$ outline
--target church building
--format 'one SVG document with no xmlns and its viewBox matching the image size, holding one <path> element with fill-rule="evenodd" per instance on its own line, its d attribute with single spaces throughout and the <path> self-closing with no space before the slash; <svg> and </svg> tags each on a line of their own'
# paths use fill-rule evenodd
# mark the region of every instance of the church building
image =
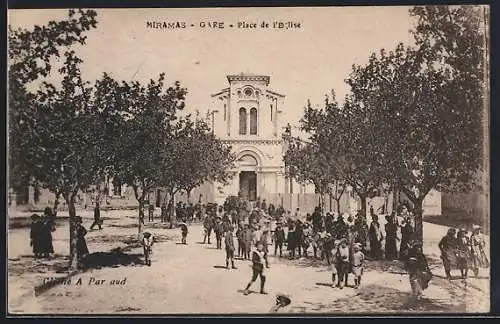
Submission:
<svg viewBox="0 0 500 324">
<path fill-rule="evenodd" d="M 250 201 L 256 201 L 258 197 L 274 204 L 281 204 L 284 194 L 296 193 L 300 194 L 314 193 L 314 186 L 310 185 L 299 184 L 292 180 L 285 178 L 284 149 L 282 134 L 285 124 L 283 120 L 283 112 L 286 108 L 284 95 L 269 89 L 270 77 L 265 75 L 240 74 L 227 76 L 229 86 L 212 95 L 213 102 L 211 115 L 214 134 L 225 143 L 230 145 L 236 157 L 235 167 L 232 171 L 233 177 L 229 184 L 225 186 L 219 183 L 214 184 L 213 199 L 221 204 L 227 196 L 240 194 Z"/>
</svg>

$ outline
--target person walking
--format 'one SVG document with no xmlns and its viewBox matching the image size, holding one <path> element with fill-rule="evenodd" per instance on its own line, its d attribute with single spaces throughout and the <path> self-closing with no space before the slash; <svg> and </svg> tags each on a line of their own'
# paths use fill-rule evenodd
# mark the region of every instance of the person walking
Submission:
<svg viewBox="0 0 500 324">
<path fill-rule="evenodd" d="M 100 205 L 99 201 L 96 201 L 94 209 L 94 221 L 90 227 L 90 231 L 94 229 L 94 226 L 98 226 L 99 230 L 103 229 L 101 224 L 102 224 L 100 212 Z"/>
<path fill-rule="evenodd" d="M 440 241 L 438 245 L 441 252 L 441 258 L 443 262 L 443 265 L 447 279 L 450 280 L 452 279 L 451 273 L 451 269 L 452 265 L 456 265 L 456 258 L 457 240 L 455 236 L 457 231 L 453 228 L 449 228 L 447 233 Z"/>
<path fill-rule="evenodd" d="M 418 301 L 421 299 L 423 292 L 428 286 L 428 284 L 432 277 L 432 274 L 429 268 L 427 260 L 425 256 L 422 251 L 422 244 L 419 242 L 415 242 L 409 249 L 405 264 L 407 270 L 409 275 L 409 279 L 412 293 Z"/>
</svg>

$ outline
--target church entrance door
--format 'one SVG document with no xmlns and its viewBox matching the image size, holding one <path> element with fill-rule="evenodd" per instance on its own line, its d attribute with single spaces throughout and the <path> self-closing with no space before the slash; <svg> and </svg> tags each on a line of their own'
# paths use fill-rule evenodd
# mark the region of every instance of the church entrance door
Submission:
<svg viewBox="0 0 500 324">
<path fill-rule="evenodd" d="M 250 201 L 256 201 L 257 197 L 257 176 L 255 172 L 253 171 L 241 171 L 239 175 L 239 182 L 240 192 L 243 198 L 245 198 L 249 200 Z"/>
</svg>

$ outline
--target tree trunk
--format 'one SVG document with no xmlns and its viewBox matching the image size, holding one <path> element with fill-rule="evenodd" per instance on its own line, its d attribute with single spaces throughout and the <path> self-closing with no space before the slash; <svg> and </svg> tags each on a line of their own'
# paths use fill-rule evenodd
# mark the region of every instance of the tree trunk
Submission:
<svg viewBox="0 0 500 324">
<path fill-rule="evenodd" d="M 398 188 L 394 188 L 393 191 L 393 211 L 398 212 L 399 202 L 399 190 Z"/>
<path fill-rule="evenodd" d="M 361 205 L 361 214 L 364 216 L 362 217 L 366 217 L 366 209 L 367 195 L 365 194 L 359 194 L 358 192 L 359 199 L 360 197 Z"/>
<path fill-rule="evenodd" d="M 53 214 L 55 218 L 57 215 L 57 210 L 59 203 L 60 195 L 62 194 L 58 193 L 57 193 L 55 197 L 55 199 L 53 207 Z"/>
<path fill-rule="evenodd" d="M 139 216 L 138 233 L 139 237 L 141 236 L 143 229 L 144 212 L 144 197 L 140 197 L 140 199 L 138 199 L 139 205 Z"/>
<path fill-rule="evenodd" d="M 415 227 L 415 236 L 414 238 L 420 242 L 423 242 L 423 198 L 421 198 L 413 201 L 412 202 L 414 205 L 413 211 L 414 215 Z"/>
<path fill-rule="evenodd" d="M 337 213 L 340 215 L 340 199 L 334 198 L 336 202 L 337 209 Z"/>
<path fill-rule="evenodd" d="M 78 266 L 77 242 L 77 230 L 76 213 L 74 200 L 75 196 L 66 195 L 65 199 L 68 206 L 69 212 L 69 218 L 70 240 L 70 258 L 69 271 L 73 271 L 77 270 Z"/>
<path fill-rule="evenodd" d="M 139 186 L 135 185 L 133 187 L 135 196 L 138 201 L 139 205 L 138 207 L 139 211 L 139 217 L 138 222 L 139 220 L 138 232 L 139 240 L 141 239 L 142 231 L 143 231 L 144 213 L 144 202 L 146 194 L 144 187 L 141 188 L 142 190 L 141 194 L 139 195 L 138 187 Z"/>
</svg>

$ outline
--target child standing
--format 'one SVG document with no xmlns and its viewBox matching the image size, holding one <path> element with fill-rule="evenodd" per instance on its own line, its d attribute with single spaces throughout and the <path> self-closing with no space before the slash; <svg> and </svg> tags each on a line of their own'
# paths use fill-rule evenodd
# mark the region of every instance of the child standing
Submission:
<svg viewBox="0 0 500 324">
<path fill-rule="evenodd" d="M 149 232 L 144 232 L 143 235 L 142 242 L 144 253 L 145 259 L 145 263 L 149 266 L 151 266 L 151 262 L 152 246 L 154 243 L 154 236 Z"/>
<path fill-rule="evenodd" d="M 237 269 L 234 264 L 234 253 L 235 249 L 233 235 L 233 231 L 234 229 L 232 225 L 228 226 L 228 230 L 225 235 L 225 240 L 226 260 L 226 268 L 229 269 L 229 261 L 231 261 L 232 269 Z"/>
<path fill-rule="evenodd" d="M 188 228 L 186 223 L 181 223 L 180 227 L 181 229 L 182 240 L 182 244 L 187 244 L 187 240 Z"/>
<path fill-rule="evenodd" d="M 266 282 L 264 263 L 264 249 L 263 244 L 259 242 L 257 245 L 257 250 L 253 251 L 252 256 L 252 268 L 253 272 L 251 280 L 247 285 L 243 293 L 246 295 L 250 294 L 249 289 L 256 280 L 259 275 L 260 277 L 260 294 L 268 294 L 264 290 L 265 280 Z"/>
<path fill-rule="evenodd" d="M 349 248 L 347 244 L 347 240 L 344 238 L 341 239 L 337 254 L 338 270 L 338 284 L 341 290 L 345 286 L 343 285 L 347 286 L 348 281 L 349 265 L 350 267 L 349 259 L 350 255 L 349 252 Z"/>
<path fill-rule="evenodd" d="M 336 281 L 338 273 L 339 264 L 338 259 L 338 252 L 339 242 L 341 241 L 335 240 L 334 245 L 334 247 L 331 252 L 332 258 L 331 264 L 332 276 L 332 288 L 337 287 L 339 287 L 339 283 L 337 282 Z"/>
<path fill-rule="evenodd" d="M 356 289 L 360 286 L 361 279 L 363 272 L 365 256 L 361 250 L 361 244 L 357 243 L 353 246 L 352 266 L 355 279 L 355 287 Z"/>
</svg>

